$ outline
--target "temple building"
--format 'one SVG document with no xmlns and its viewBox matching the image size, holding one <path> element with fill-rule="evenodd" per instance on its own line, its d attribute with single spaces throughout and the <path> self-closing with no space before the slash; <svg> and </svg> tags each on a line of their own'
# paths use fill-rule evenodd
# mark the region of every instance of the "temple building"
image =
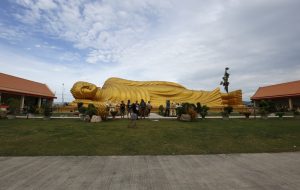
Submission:
<svg viewBox="0 0 300 190">
<path fill-rule="evenodd" d="M 9 75 L 2 73 L 0 73 L 0 105 L 3 104 L 7 104 L 7 102 L 11 97 L 20 101 L 20 108 L 21 112 L 25 108 L 29 106 L 35 106 L 39 108 L 44 104 L 48 102 L 48 103 L 52 103 L 54 98 L 56 98 L 54 94 L 49 88 L 46 84 L 44 84 L 37 82 L 17 77 Z"/>
<path fill-rule="evenodd" d="M 266 100 L 270 100 L 274 102 L 276 106 L 281 106 L 286 107 L 290 110 L 292 109 L 296 109 L 300 108 L 300 79 L 299 81 L 295 81 L 284 83 L 267 86 L 263 87 L 259 87 L 255 94 L 251 97 L 251 101 L 252 99 L 257 106 L 258 101 Z"/>
</svg>

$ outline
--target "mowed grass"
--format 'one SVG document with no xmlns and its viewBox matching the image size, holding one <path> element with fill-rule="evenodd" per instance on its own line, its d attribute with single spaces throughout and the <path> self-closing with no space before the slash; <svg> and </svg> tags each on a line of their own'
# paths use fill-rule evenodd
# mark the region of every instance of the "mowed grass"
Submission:
<svg viewBox="0 0 300 190">
<path fill-rule="evenodd" d="M 145 120 L 141 120 L 137 121 L 137 128 L 127 128 L 129 121 L 125 119 L 96 123 L 86 123 L 79 120 L 67 120 L 57 119 L 51 120 L 33 119 L 29 120 L 23 119 L 17 119 L 13 120 L 0 120 L 0 156 L 32 156 L 77 155 L 166 155 L 189 154 L 241 153 L 276 152 L 300 151 L 300 121 L 292 119 L 271 119 L 265 120 L 259 119 L 255 120 L 237 119 L 233 119 L 226 121 L 219 119 L 214 119 L 200 120 L 193 122 L 181 122 L 174 120 L 161 120 L 157 121 Z"/>
</svg>

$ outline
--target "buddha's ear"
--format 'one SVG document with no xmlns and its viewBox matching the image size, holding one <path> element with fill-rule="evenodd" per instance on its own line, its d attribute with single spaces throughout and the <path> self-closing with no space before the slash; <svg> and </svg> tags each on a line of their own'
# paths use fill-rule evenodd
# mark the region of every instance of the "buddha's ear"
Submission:
<svg viewBox="0 0 300 190">
<path fill-rule="evenodd" d="M 72 95 L 77 99 L 93 99 L 97 91 L 97 86 L 91 83 L 79 81 L 74 84 L 71 90 Z"/>
</svg>

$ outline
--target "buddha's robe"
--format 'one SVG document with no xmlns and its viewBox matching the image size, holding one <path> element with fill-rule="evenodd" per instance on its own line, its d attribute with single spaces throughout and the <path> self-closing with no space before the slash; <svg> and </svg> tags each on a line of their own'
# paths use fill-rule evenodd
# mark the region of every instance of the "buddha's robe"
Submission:
<svg viewBox="0 0 300 190">
<path fill-rule="evenodd" d="M 76 82 L 72 88 L 71 92 L 76 100 L 75 102 L 92 103 L 101 105 L 110 102 L 116 102 L 118 103 L 122 101 L 127 102 L 128 99 L 132 102 L 138 101 L 139 103 L 143 99 L 146 101 L 150 101 L 154 108 L 160 105 L 165 105 L 167 99 L 172 102 L 179 103 L 187 102 L 196 104 L 199 101 L 202 105 L 206 105 L 212 107 L 224 106 L 224 99 L 228 99 L 228 95 L 221 93 L 219 87 L 212 91 L 204 91 L 190 90 L 179 84 L 171 82 L 157 81 L 134 81 L 117 78 L 109 78 L 104 84 L 102 88 L 98 87 L 93 84 L 85 82 Z M 237 96 L 236 98 L 242 98 Z M 232 97 L 231 99 L 236 97 Z"/>
</svg>

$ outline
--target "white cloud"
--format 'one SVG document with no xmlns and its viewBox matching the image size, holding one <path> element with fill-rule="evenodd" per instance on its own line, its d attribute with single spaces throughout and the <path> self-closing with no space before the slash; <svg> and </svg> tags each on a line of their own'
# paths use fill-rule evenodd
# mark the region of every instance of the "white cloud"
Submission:
<svg viewBox="0 0 300 190">
<path fill-rule="evenodd" d="M 74 43 L 75 47 L 83 49 L 88 48 L 93 48 L 87 55 L 87 62 L 99 62 L 103 61 L 106 62 L 112 58 L 114 59 L 120 56 L 113 53 L 119 53 L 123 50 L 133 45 L 137 41 L 141 40 L 151 29 L 151 25 L 150 23 L 155 21 L 155 18 L 160 7 L 154 6 L 154 3 L 151 4 L 144 1 L 134 1 L 130 3 L 123 1 L 116 1 L 90 2 L 80 3 L 80 1 L 58 1 L 57 4 L 51 1 L 53 6 L 45 8 L 39 1 L 35 3 L 26 1 L 20 1 L 19 4 L 27 8 L 21 14 L 17 14 L 17 18 L 26 23 L 31 23 L 35 25 L 37 21 L 44 28 L 46 33 L 55 35 L 62 39 Z M 141 12 L 153 9 L 152 12 Z M 97 56 L 94 55 L 98 52 Z M 57 6 L 57 9 L 53 9 Z"/>
<path fill-rule="evenodd" d="M 12 42 L 19 41 L 23 38 L 25 37 L 25 36 L 24 32 L 17 28 L 13 27 L 8 27 L 4 24 L 0 22 L 0 40 L 1 38 Z"/>
<path fill-rule="evenodd" d="M 38 42 L 39 48 L 66 51 L 57 56 L 57 61 L 74 61 L 74 68 L 59 67 L 52 70 L 65 80 L 68 75 L 72 82 L 79 79 L 102 83 L 107 78 L 112 76 L 121 77 L 137 80 L 168 80 L 181 83 L 190 88 L 211 90 L 218 86 L 226 66 L 231 67 L 231 89 L 242 88 L 245 92 L 245 96 L 247 100 L 257 87 L 266 84 L 298 79 L 300 69 L 298 65 L 300 45 L 299 40 L 300 27 L 299 22 L 299 2 L 292 0 L 239 1 L 235 0 L 225 1 L 218 0 L 208 1 L 188 0 L 184 1 L 136 0 L 123 1 L 119 0 L 85 1 L 81 0 L 41 1 L 18 0 L 17 3 L 24 8 L 13 14 L 31 30 L 36 31 L 44 37 L 49 36 L 64 43 L 70 43 L 77 51 L 59 49 L 56 45 L 45 44 Z M 6 29 L 1 24 L 0 29 L 3 38 L 10 39 L 21 34 L 14 29 Z M 27 72 L 38 73 L 37 68 L 45 72 L 42 68 L 38 66 L 37 60 L 29 58 L 34 69 Z M 90 64 L 75 66 L 77 62 L 82 60 Z M 51 64 L 47 62 L 47 66 L 52 72 Z M 54 81 L 60 85 L 62 81 Z M 62 72 L 68 72 L 64 76 Z"/>
</svg>

